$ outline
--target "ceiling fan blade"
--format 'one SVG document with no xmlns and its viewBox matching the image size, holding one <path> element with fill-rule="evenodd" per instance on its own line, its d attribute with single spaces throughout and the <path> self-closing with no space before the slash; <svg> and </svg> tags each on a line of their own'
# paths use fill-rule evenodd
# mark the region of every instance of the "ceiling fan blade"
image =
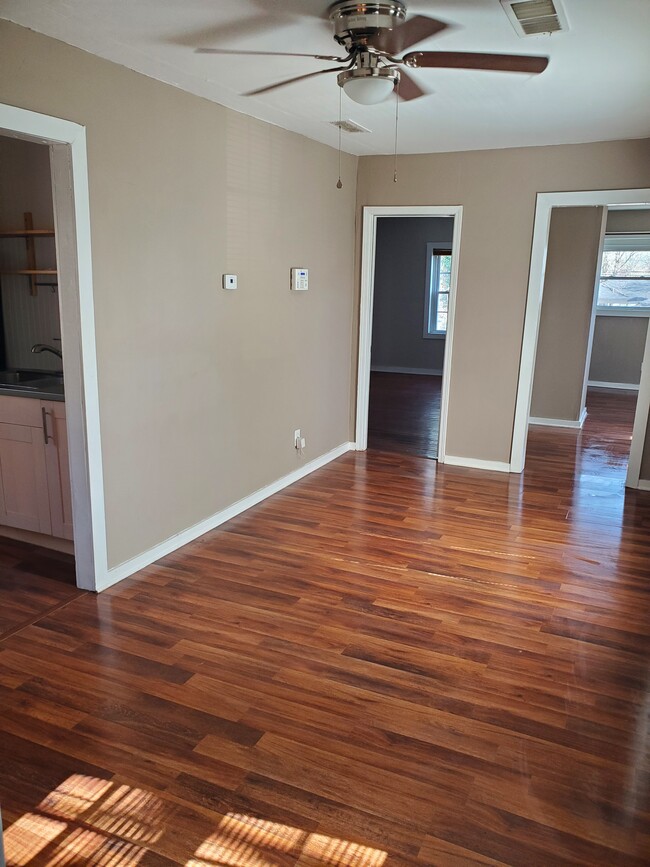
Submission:
<svg viewBox="0 0 650 867">
<path fill-rule="evenodd" d="M 417 82 L 402 69 L 400 69 L 400 79 L 398 93 L 401 100 L 410 101 L 418 98 L 427 95 Z"/>
<path fill-rule="evenodd" d="M 414 15 L 400 25 L 391 30 L 384 31 L 369 39 L 368 44 L 373 47 L 394 56 L 415 44 L 448 28 L 447 24 L 436 19 L 420 15 Z"/>
<path fill-rule="evenodd" d="M 321 75 L 340 71 L 350 68 L 346 66 L 341 67 L 328 68 L 305 74 L 288 79 L 244 93 L 243 96 L 252 96 L 262 94 L 287 85 L 300 81 L 312 78 Z"/>
<path fill-rule="evenodd" d="M 237 50 L 214 48 L 197 48 L 194 53 L 201 54 L 228 55 L 270 56 L 287 57 L 302 57 L 330 61 L 344 62 L 349 58 L 335 56 L 300 53 L 272 52 L 248 50 Z"/>
<path fill-rule="evenodd" d="M 412 52 L 406 55 L 402 59 L 405 64 L 412 68 L 445 68 L 489 70 L 538 74 L 544 71 L 548 65 L 549 57 L 540 56 L 491 54 L 463 52 Z"/>
</svg>

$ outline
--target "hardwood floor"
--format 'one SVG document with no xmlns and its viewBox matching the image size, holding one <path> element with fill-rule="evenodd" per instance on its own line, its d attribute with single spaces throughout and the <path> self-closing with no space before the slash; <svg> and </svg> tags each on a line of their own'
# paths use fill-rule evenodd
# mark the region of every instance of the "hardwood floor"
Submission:
<svg viewBox="0 0 650 867">
<path fill-rule="evenodd" d="M 52 610 L 66 604 L 81 593 L 76 587 L 74 556 L 46 549 L 0 536 L 0 639 L 39 619 Z"/>
<path fill-rule="evenodd" d="M 384 373 L 372 371 L 370 381 L 368 449 L 416 455 L 437 460 L 442 376 Z"/>
<path fill-rule="evenodd" d="M 528 466 L 523 477 L 442 466 L 420 458 L 377 452 L 350 454 L 100 596 L 87 594 L 0 642 L 0 791 L 10 865 L 163 865 L 265 867 L 280 865 L 535 865 L 647 865 L 650 854 L 650 664 L 650 493 L 623 490 L 626 439 L 630 430 L 623 399 L 591 394 L 589 421 L 582 432 L 536 429 L 531 432 Z"/>
</svg>

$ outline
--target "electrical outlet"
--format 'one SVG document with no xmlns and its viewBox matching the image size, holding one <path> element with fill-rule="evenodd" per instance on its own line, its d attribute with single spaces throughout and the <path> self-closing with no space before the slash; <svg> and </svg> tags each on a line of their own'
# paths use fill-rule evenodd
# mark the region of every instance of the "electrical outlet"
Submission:
<svg viewBox="0 0 650 867">
<path fill-rule="evenodd" d="M 296 449 L 300 449 L 301 435 L 301 430 L 297 428 L 294 432 L 294 446 Z"/>
</svg>

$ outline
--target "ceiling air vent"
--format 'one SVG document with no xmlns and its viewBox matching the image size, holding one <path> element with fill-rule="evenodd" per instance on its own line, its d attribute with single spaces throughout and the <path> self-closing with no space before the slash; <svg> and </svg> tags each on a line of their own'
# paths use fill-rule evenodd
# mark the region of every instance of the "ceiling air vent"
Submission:
<svg viewBox="0 0 650 867">
<path fill-rule="evenodd" d="M 348 119 L 344 120 L 330 122 L 331 124 L 345 132 L 350 133 L 368 133 L 371 131 L 351 120 Z"/>
<path fill-rule="evenodd" d="M 558 0 L 500 0 L 505 12 L 518 35 L 522 37 L 553 33 L 568 30 L 568 22 L 564 11 L 559 4 Z"/>
</svg>

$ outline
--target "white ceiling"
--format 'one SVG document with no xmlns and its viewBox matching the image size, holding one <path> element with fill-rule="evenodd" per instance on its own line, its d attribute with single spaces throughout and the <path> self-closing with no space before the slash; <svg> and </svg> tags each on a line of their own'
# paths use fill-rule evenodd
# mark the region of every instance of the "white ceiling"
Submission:
<svg viewBox="0 0 650 867">
<path fill-rule="evenodd" d="M 399 149 L 403 154 L 632 138 L 650 136 L 650 0 L 563 0 L 571 31 L 548 36 L 518 38 L 497 0 L 412 0 L 408 12 L 431 15 L 458 26 L 417 46 L 426 49 L 545 54 L 552 58 L 548 69 L 540 76 L 452 70 L 421 70 L 411 73 L 431 94 L 400 106 Z M 194 54 L 197 46 L 252 50 L 338 53 L 325 15 L 329 0 L 65 0 L 0 0 L 0 16 L 221 104 L 336 147 L 338 132 L 326 122 L 337 120 L 339 93 L 334 74 L 255 97 L 241 97 L 241 92 L 328 65 L 306 58 L 230 57 Z M 394 102 L 362 107 L 343 96 L 343 115 L 370 129 L 372 134 L 343 134 L 343 149 L 359 154 L 391 152 L 394 138 Z"/>
</svg>

